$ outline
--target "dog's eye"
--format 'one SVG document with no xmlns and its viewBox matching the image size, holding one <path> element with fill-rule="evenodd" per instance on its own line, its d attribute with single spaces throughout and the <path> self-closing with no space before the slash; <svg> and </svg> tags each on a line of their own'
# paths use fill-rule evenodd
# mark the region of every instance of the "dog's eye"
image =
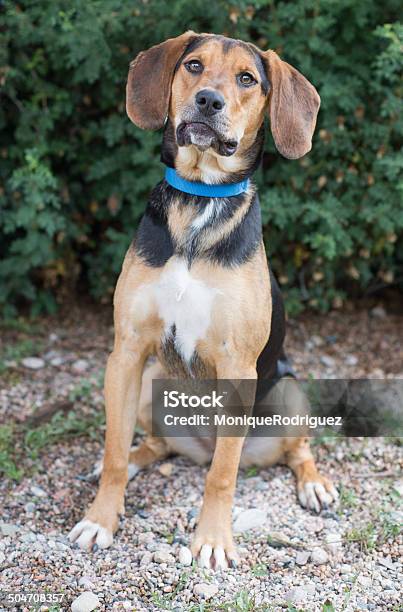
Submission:
<svg viewBox="0 0 403 612">
<path fill-rule="evenodd" d="M 240 74 L 239 74 L 237 78 L 239 84 L 244 87 L 248 87 L 254 85 L 256 82 L 255 78 L 249 73 L 248 72 L 244 72 Z"/>
<path fill-rule="evenodd" d="M 197 60 L 190 60 L 185 63 L 185 67 L 189 72 L 194 73 L 201 73 L 203 70 L 203 65 Z"/>
</svg>

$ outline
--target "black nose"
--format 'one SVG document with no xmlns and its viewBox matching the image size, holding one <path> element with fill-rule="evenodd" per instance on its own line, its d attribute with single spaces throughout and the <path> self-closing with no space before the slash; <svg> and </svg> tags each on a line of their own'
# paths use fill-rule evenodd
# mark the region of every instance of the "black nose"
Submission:
<svg viewBox="0 0 403 612">
<path fill-rule="evenodd" d="M 211 116 L 220 112 L 221 112 L 225 105 L 224 97 L 218 92 L 213 90 L 205 89 L 198 92 L 195 98 L 197 106 L 200 112 L 207 116 Z"/>
</svg>

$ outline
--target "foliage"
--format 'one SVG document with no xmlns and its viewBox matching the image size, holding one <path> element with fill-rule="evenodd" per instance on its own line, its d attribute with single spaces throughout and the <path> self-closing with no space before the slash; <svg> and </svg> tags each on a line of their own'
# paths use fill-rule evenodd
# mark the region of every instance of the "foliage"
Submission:
<svg viewBox="0 0 403 612">
<path fill-rule="evenodd" d="M 0 300 L 7 316 L 20 304 L 28 301 L 34 311 L 53 311 L 69 291 L 89 289 L 95 298 L 109 302 L 120 266 L 152 186 L 160 179 L 163 170 L 159 160 L 160 134 L 142 132 L 133 126 L 125 115 L 125 83 L 129 61 L 142 49 L 185 30 L 211 31 L 252 41 L 263 48 L 272 47 L 313 81 L 321 94 L 322 106 L 312 152 L 299 162 L 281 159 L 268 135 L 263 169 L 258 173 L 267 249 L 293 312 L 307 304 L 321 309 L 340 305 L 347 291 L 358 291 L 399 280 L 403 257 L 402 156 L 399 149 L 403 123 L 398 111 L 401 92 L 402 26 L 398 23 L 399 1 L 314 0 L 280 1 L 270 0 L 219 0 L 207 3 L 202 0 L 135 0 L 129 3 L 116 0 L 6 0 L 0 13 L 0 257 Z"/>
</svg>

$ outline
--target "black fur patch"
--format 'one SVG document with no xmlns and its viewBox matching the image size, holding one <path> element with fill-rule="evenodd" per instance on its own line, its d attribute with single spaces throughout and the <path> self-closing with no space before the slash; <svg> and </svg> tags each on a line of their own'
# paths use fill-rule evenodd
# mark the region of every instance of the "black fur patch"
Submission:
<svg viewBox="0 0 403 612">
<path fill-rule="evenodd" d="M 209 260 L 227 267 L 234 267 L 242 265 L 249 260 L 256 251 L 262 239 L 262 226 L 260 208 L 258 197 L 259 196 L 255 195 L 242 221 L 233 230 L 228 236 L 209 249 L 205 255 Z"/>
<path fill-rule="evenodd" d="M 138 255 L 149 265 L 153 267 L 162 267 L 174 253 L 174 246 L 167 222 L 167 204 L 162 187 L 163 183 L 159 183 L 154 189 L 152 193 L 144 215 L 141 220 L 137 233 L 132 245 Z"/>
</svg>

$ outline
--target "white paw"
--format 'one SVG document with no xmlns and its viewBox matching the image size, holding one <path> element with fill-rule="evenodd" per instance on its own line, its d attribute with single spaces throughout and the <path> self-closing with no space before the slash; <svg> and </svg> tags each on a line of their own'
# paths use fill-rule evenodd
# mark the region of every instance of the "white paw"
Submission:
<svg viewBox="0 0 403 612">
<path fill-rule="evenodd" d="M 298 498 L 300 503 L 303 507 L 316 512 L 316 513 L 320 513 L 321 509 L 326 509 L 327 507 L 338 499 L 338 493 L 335 487 L 329 482 L 326 487 L 320 482 L 310 481 L 312 482 L 305 482 L 302 486 L 298 488 Z"/>
<path fill-rule="evenodd" d="M 234 546 L 230 545 L 226 547 L 221 544 L 217 544 L 213 545 L 205 543 L 201 545 L 194 542 L 192 546 L 192 557 L 201 568 L 211 569 L 216 570 L 232 568 L 236 568 L 239 562 L 239 556 Z"/>
<path fill-rule="evenodd" d="M 102 549 L 107 548 L 113 543 L 113 536 L 112 532 L 98 524 L 93 522 L 88 519 L 84 519 L 75 525 L 75 526 L 68 535 L 70 542 L 75 543 L 82 549 L 89 551 L 95 545 Z"/>
</svg>

